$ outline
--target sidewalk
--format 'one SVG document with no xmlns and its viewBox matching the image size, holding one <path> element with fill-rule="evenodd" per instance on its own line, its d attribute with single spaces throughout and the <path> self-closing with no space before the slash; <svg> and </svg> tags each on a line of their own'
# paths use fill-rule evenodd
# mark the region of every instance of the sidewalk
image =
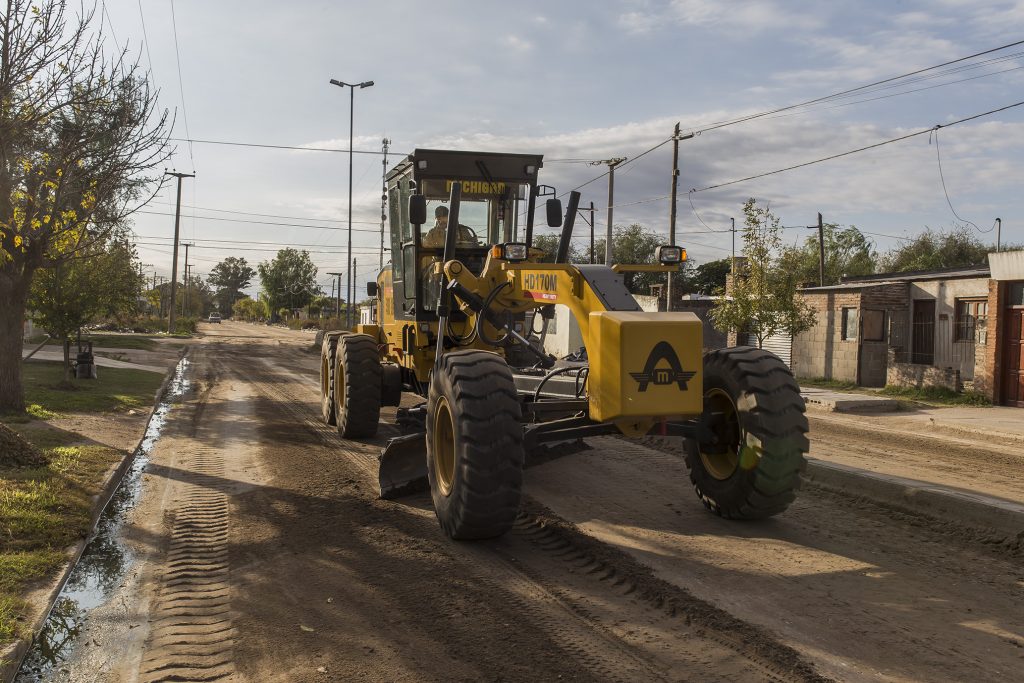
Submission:
<svg viewBox="0 0 1024 683">
<path fill-rule="evenodd" d="M 910 409 L 900 409 L 900 402 L 892 398 L 868 394 L 845 392 L 802 386 L 801 393 L 809 409 L 830 412 L 863 412 L 898 413 L 899 421 L 914 429 L 943 429 L 964 434 L 975 434 L 998 438 L 1024 441 L 1024 409 L 1001 406 L 982 407 L 962 406 L 936 407 L 922 407 Z"/>
<path fill-rule="evenodd" d="M 962 433 L 983 435 L 991 437 L 1024 441 L 1024 409 L 1003 406 L 991 407 L 968 407 L 924 408 L 907 413 L 907 418 L 918 422 L 923 427 L 938 427 Z"/>
<path fill-rule="evenodd" d="M 134 369 L 163 374 L 167 371 L 167 366 L 159 366 L 126 362 L 104 357 L 99 355 L 95 355 L 95 362 L 97 366 L 104 367 Z M 64 362 L 63 350 L 58 349 L 52 350 L 44 348 L 37 352 L 32 356 L 32 360 L 38 360 Z M 28 355 L 32 349 L 25 349 L 23 352 L 23 357 Z M 109 351 L 119 352 L 124 351 L 119 349 L 112 349 Z"/>
<path fill-rule="evenodd" d="M 847 393 L 831 390 L 812 387 L 801 387 L 801 395 L 809 407 L 830 412 L 865 411 L 892 411 L 899 409 L 899 402 L 891 398 L 858 393 Z"/>
</svg>

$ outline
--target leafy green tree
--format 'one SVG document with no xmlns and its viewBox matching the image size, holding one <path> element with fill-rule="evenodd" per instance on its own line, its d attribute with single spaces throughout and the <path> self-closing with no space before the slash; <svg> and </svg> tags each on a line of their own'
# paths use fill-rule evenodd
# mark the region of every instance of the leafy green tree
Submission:
<svg viewBox="0 0 1024 683">
<path fill-rule="evenodd" d="M 204 318 L 214 309 L 215 301 L 215 296 L 213 291 L 205 281 L 199 276 L 190 275 L 185 282 L 177 288 L 176 294 L 178 308 L 186 317 L 195 318 Z"/>
<path fill-rule="evenodd" d="M 732 330 L 748 332 L 757 336 L 759 347 L 763 346 L 764 340 L 779 332 L 797 334 L 811 327 L 815 319 L 814 310 L 797 294 L 798 280 L 780 256 L 782 251 L 779 219 L 766 208 L 759 208 L 752 197 L 744 204 L 745 225 L 742 232 L 744 265 L 743 272 L 734 278 L 729 296 L 719 301 L 712 310 L 712 319 L 716 327 L 724 331 Z"/>
<path fill-rule="evenodd" d="M 155 91 L 151 91 L 143 68 L 127 59 L 124 52 L 111 56 L 102 42 L 101 16 L 96 5 L 81 7 L 63 0 L 9 0 L 0 15 L 0 412 L 24 410 L 22 379 L 22 328 L 30 289 L 38 270 L 69 264 L 95 245 L 102 244 L 140 204 L 142 196 L 152 192 L 160 175 L 155 174 L 169 155 L 167 113 L 158 111 Z"/>
<path fill-rule="evenodd" d="M 243 297 L 242 290 L 250 285 L 252 279 L 256 274 L 256 270 L 251 267 L 244 258 L 229 256 L 215 266 L 208 276 L 207 281 L 216 288 L 215 298 L 218 309 L 224 317 L 231 317 L 233 310 L 233 303 Z"/>
<path fill-rule="evenodd" d="M 981 243 L 975 235 L 965 227 L 958 227 L 946 232 L 938 232 L 928 229 L 910 241 L 902 243 L 882 256 L 879 261 L 880 272 L 900 272 L 961 267 L 984 264 L 991 249 Z"/>
<path fill-rule="evenodd" d="M 692 269 L 688 268 L 681 288 L 688 292 L 693 292 L 708 295 L 716 295 L 724 292 L 727 276 L 731 267 L 731 257 L 706 262 Z"/>
<path fill-rule="evenodd" d="M 318 295 L 312 299 L 307 308 L 307 311 L 310 317 L 322 317 L 326 314 L 333 312 L 335 305 L 335 299 L 328 296 Z"/>
<path fill-rule="evenodd" d="M 261 320 L 266 318 L 266 307 L 265 302 L 258 302 L 250 298 L 246 297 L 236 301 L 233 306 L 233 313 L 235 317 L 250 322 Z"/>
<path fill-rule="evenodd" d="M 136 311 L 145 280 L 137 270 L 134 249 L 125 241 L 114 241 L 107 244 L 92 243 L 87 249 L 78 250 L 76 258 L 59 261 L 53 268 L 39 269 L 33 280 L 28 301 L 34 321 L 56 339 L 64 341 L 70 340 L 80 328 L 103 317 L 126 318 Z M 70 385 L 71 369 L 67 343 L 64 347 L 64 385 Z"/>
<path fill-rule="evenodd" d="M 560 237 L 558 234 L 544 234 L 540 235 L 535 235 L 532 246 L 546 252 L 540 261 L 546 263 L 553 263 L 556 257 L 558 245 Z M 568 258 L 569 263 L 577 263 L 589 261 L 583 258 L 583 254 L 574 245 L 570 243 Z"/>
<path fill-rule="evenodd" d="M 616 226 L 614 230 L 612 251 L 613 263 L 620 264 L 654 264 L 657 247 L 667 243 L 665 238 L 637 223 L 626 226 Z M 666 283 L 666 273 L 628 273 L 623 273 L 625 286 L 633 294 L 649 294 L 651 285 Z M 605 246 L 606 240 L 603 238 L 595 240 L 595 262 L 604 264 Z"/>
<path fill-rule="evenodd" d="M 317 283 L 317 268 L 310 259 L 308 252 L 287 248 L 279 251 L 274 259 L 260 263 L 257 267 L 263 290 L 269 300 L 270 310 L 277 311 L 284 309 L 291 310 L 304 307 L 316 296 L 321 295 L 322 291 Z"/>
<path fill-rule="evenodd" d="M 874 272 L 876 256 L 873 243 L 868 239 L 854 226 L 842 228 L 835 224 L 825 224 L 823 228 L 825 260 L 825 285 L 838 284 L 843 276 L 867 275 Z M 806 238 L 802 245 L 785 249 L 782 258 L 787 268 L 791 270 L 798 283 L 818 285 L 819 281 L 820 254 L 818 236 L 814 235 Z"/>
</svg>

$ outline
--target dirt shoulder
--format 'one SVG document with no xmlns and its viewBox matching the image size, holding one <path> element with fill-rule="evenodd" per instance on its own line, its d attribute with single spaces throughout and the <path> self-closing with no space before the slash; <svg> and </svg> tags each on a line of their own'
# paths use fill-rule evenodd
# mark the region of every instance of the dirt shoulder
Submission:
<svg viewBox="0 0 1024 683">
<path fill-rule="evenodd" d="M 45 463 L 38 467 L 0 468 L 0 659 L 4 660 L 3 680 L 14 673 L 8 669 L 21 655 L 55 597 L 69 569 L 84 547 L 84 542 L 145 429 L 151 405 L 164 377 L 149 372 L 116 372 L 73 392 L 54 387 L 61 374 L 60 364 L 32 362 L 26 364 L 26 400 L 31 405 L 29 414 L 0 416 L 2 422 L 44 453 Z"/>
<path fill-rule="evenodd" d="M 991 435 L 951 433 L 922 422 L 918 416 L 892 415 L 845 415 L 825 414 L 812 411 L 808 413 L 811 430 L 811 444 L 810 457 L 873 472 L 917 480 L 950 488 L 999 498 L 1016 503 L 1024 503 L 1024 455 L 1018 442 Z M 934 412 L 941 420 L 941 409 Z"/>
</svg>

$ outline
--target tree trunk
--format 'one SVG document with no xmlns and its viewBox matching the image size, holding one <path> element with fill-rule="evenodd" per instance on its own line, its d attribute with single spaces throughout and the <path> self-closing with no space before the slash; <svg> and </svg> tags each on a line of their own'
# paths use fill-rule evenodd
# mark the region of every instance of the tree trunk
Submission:
<svg viewBox="0 0 1024 683">
<path fill-rule="evenodd" d="M 0 273 L 0 413 L 9 412 L 23 412 L 25 407 L 22 380 L 22 362 L 24 325 L 27 288 L 7 274 Z"/>
</svg>

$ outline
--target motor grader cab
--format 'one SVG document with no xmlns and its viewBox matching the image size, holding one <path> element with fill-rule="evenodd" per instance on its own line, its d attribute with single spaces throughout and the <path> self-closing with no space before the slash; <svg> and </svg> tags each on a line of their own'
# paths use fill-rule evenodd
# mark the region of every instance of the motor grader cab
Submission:
<svg viewBox="0 0 1024 683">
<path fill-rule="evenodd" d="M 793 501 L 808 444 L 803 402 L 791 373 L 775 355 L 744 346 L 702 353 L 702 322 L 692 313 L 643 312 L 623 284 L 622 271 L 678 271 L 686 251 L 670 244 L 659 248 L 655 264 L 582 265 L 566 263 L 580 195 L 571 191 L 564 215 L 553 189 L 537 183 L 542 156 L 416 149 L 387 176 L 392 261 L 367 288 L 377 299 L 375 323 L 325 335 L 321 356 L 321 391 L 324 419 L 347 438 L 370 437 L 377 431 L 381 406 L 398 406 L 398 423 L 406 434 L 390 440 L 380 457 L 381 497 L 394 497 L 427 484 L 440 525 L 454 539 L 495 537 L 510 529 L 519 508 L 525 453 L 539 445 L 602 435 L 682 437 L 690 477 L 699 498 L 711 511 L 728 518 L 760 518 L 780 513 Z M 555 306 L 567 306 L 580 328 L 586 353 L 575 360 L 552 358 L 542 345 Z M 533 244 L 537 199 L 544 198 L 548 226 L 562 228 L 553 264 Z M 411 394 L 421 400 L 408 406 Z"/>
</svg>

